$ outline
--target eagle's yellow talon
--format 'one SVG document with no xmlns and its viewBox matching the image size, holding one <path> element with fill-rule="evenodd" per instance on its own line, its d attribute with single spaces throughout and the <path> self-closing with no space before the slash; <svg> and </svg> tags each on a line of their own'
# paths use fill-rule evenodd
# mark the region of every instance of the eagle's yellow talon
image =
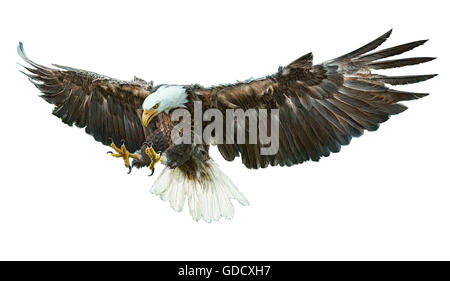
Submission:
<svg viewBox="0 0 450 281">
<path fill-rule="evenodd" d="M 153 147 L 149 147 L 147 148 L 146 148 L 145 152 L 149 157 L 151 160 L 151 162 L 149 166 L 149 169 L 153 171 L 156 164 L 157 163 L 161 160 L 161 156 L 154 151 Z"/>
<path fill-rule="evenodd" d="M 120 153 L 123 151 L 121 149 L 117 147 L 114 143 L 111 143 L 111 146 L 116 152 Z"/>
<path fill-rule="evenodd" d="M 129 153 L 126 148 L 124 144 L 119 148 L 113 143 L 112 142 L 111 147 L 118 153 L 111 153 L 111 156 L 119 158 L 123 158 L 125 166 L 128 168 L 130 168 L 130 163 L 129 158 L 139 159 L 139 157 L 137 155 Z"/>
</svg>

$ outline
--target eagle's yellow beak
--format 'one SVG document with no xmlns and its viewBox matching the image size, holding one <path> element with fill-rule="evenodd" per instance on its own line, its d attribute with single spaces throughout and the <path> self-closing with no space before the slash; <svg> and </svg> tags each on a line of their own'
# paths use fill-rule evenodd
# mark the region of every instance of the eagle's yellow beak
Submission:
<svg viewBox="0 0 450 281">
<path fill-rule="evenodd" d="M 148 125 L 151 121 L 159 112 L 157 109 L 150 109 L 148 110 L 144 110 L 143 114 L 142 115 L 142 122 L 145 127 L 149 126 Z"/>
</svg>

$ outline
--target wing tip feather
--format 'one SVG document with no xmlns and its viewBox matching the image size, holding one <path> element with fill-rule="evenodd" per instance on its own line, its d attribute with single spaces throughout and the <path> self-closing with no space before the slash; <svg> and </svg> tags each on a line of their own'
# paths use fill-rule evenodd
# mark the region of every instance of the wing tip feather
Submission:
<svg viewBox="0 0 450 281">
<path fill-rule="evenodd" d="M 25 60 L 25 61 L 29 60 L 25 53 L 24 49 L 23 44 L 20 40 L 17 46 L 17 52 L 21 58 Z"/>
</svg>

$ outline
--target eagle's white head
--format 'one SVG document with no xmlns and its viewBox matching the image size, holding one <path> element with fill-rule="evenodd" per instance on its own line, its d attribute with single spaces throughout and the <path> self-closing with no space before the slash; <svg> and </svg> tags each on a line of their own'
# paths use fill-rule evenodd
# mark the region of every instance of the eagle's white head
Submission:
<svg viewBox="0 0 450 281">
<path fill-rule="evenodd" d="M 161 112 L 167 113 L 173 109 L 184 107 L 187 102 L 187 95 L 186 90 L 183 86 L 173 85 L 164 85 L 159 87 L 156 91 L 147 96 L 142 105 L 143 109 L 142 122 L 147 127 L 150 122 L 155 116 Z"/>
</svg>

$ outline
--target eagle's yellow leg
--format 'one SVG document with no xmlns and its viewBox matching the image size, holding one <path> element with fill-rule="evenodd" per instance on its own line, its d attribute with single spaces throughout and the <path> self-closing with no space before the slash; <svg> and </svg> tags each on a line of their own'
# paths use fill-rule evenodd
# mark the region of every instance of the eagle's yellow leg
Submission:
<svg viewBox="0 0 450 281">
<path fill-rule="evenodd" d="M 161 156 L 154 151 L 153 147 L 147 147 L 145 150 L 145 152 L 149 157 L 151 160 L 151 164 L 150 162 L 149 168 L 152 172 L 153 175 L 155 164 L 161 161 Z"/>
<path fill-rule="evenodd" d="M 114 157 L 123 158 L 125 166 L 128 168 L 130 167 L 130 161 L 129 159 L 130 157 L 134 159 L 138 159 L 140 158 L 136 155 L 128 152 L 124 144 L 122 144 L 120 148 L 118 147 L 113 143 L 112 142 L 111 146 L 116 152 L 117 153 L 112 153 L 110 154 Z"/>
</svg>

